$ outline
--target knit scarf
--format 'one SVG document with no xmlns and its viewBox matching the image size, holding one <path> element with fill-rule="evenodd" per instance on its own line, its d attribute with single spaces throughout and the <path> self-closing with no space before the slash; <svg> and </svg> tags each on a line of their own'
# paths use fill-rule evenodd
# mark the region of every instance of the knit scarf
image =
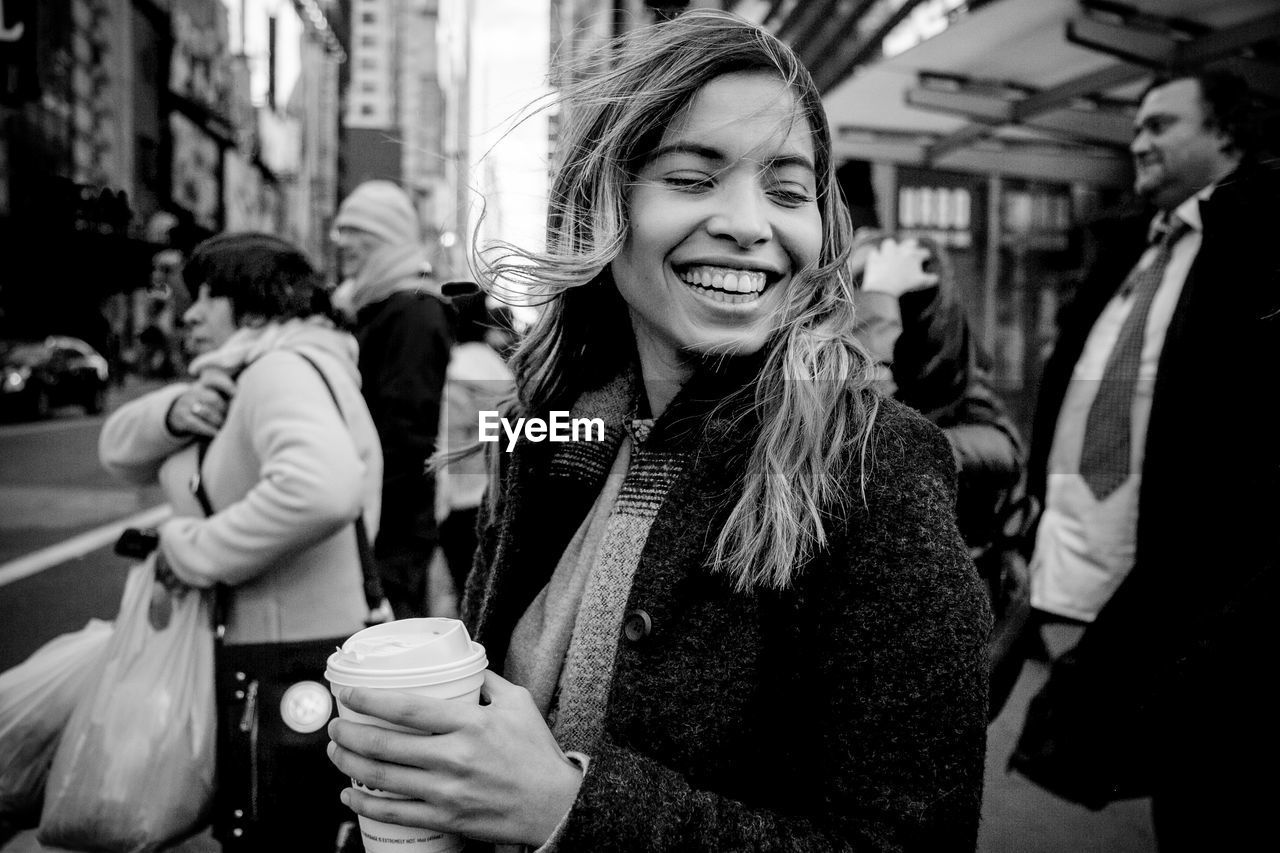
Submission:
<svg viewBox="0 0 1280 853">
<path fill-rule="evenodd" d="M 351 335 L 337 330 L 329 319 L 319 316 L 268 322 L 262 325 L 241 327 L 219 347 L 194 359 L 189 366 L 189 373 L 195 377 L 207 370 L 220 370 L 234 377 L 249 364 L 268 352 L 279 349 L 317 348 L 344 355 L 351 366 L 356 364 L 357 343 Z"/>
<path fill-rule="evenodd" d="M 424 290 L 442 299 L 440 285 L 429 277 L 430 266 L 424 249 L 416 244 L 381 246 L 373 252 L 357 275 L 342 282 L 330 297 L 334 304 L 346 317 L 353 318 L 365 307 L 383 301 L 396 292 L 406 290 Z"/>
<path fill-rule="evenodd" d="M 609 464 L 602 491 L 560 559 L 549 582 L 525 612 L 513 632 L 506 670 L 509 678 L 530 690 L 563 750 L 590 752 L 601 734 L 626 603 L 650 528 L 664 499 L 690 460 L 687 452 L 647 446 L 648 423 L 622 414 L 634 412 L 635 381 L 629 372 L 599 390 L 584 394 L 571 409 L 571 417 L 603 417 L 607 426 L 605 443 L 566 445 L 558 466 L 587 470 Z"/>
</svg>

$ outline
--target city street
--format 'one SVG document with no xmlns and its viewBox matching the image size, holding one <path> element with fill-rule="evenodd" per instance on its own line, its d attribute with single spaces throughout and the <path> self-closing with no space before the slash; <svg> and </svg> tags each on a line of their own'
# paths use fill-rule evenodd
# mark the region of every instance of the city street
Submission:
<svg viewBox="0 0 1280 853">
<path fill-rule="evenodd" d="M 0 670 L 12 666 L 50 638 L 81 627 L 91 617 L 112 618 L 115 613 L 129 563 L 111 553 L 114 536 L 103 527 L 162 505 L 158 487 L 135 487 L 111 477 L 97 462 L 97 440 L 104 416 L 86 417 L 76 407 L 57 411 L 51 420 L 0 425 Z M 113 389 L 110 401 L 112 408 L 154 386 L 130 380 L 123 388 Z"/>
</svg>

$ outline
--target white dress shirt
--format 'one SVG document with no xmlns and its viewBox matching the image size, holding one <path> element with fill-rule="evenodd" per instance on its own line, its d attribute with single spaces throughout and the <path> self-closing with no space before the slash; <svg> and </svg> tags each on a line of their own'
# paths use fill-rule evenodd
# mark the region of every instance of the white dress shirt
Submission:
<svg viewBox="0 0 1280 853">
<path fill-rule="evenodd" d="M 1133 293 L 1116 292 L 1097 320 L 1077 361 L 1059 414 L 1048 461 L 1045 506 L 1039 524 L 1032 562 L 1031 605 L 1041 610 L 1091 623 L 1134 564 L 1139 495 L 1147 429 L 1157 368 L 1167 330 L 1190 269 L 1201 246 L 1203 232 L 1199 204 L 1212 193 L 1212 185 L 1178 205 L 1174 213 L 1191 227 L 1174 245 L 1148 315 L 1132 412 L 1131 461 L 1129 478 L 1105 499 L 1097 500 L 1079 472 L 1086 421 L 1110 355 L 1135 300 Z M 1152 264 L 1159 250 L 1153 244 L 1139 259 L 1140 269 Z"/>
</svg>

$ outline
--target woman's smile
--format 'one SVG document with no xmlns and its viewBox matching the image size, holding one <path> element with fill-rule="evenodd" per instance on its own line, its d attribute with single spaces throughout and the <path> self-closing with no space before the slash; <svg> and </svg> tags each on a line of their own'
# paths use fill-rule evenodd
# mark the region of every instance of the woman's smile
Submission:
<svg viewBox="0 0 1280 853">
<path fill-rule="evenodd" d="M 694 96 L 688 109 L 672 124 L 638 171 L 629 195 L 630 229 L 623 249 L 611 266 L 614 282 L 629 307 L 642 363 L 648 354 L 675 365 L 689 353 L 747 355 L 759 350 L 773 331 L 794 275 L 818 259 L 823 229 L 817 201 L 812 133 L 786 83 L 766 73 L 730 73 L 710 81 Z"/>
</svg>

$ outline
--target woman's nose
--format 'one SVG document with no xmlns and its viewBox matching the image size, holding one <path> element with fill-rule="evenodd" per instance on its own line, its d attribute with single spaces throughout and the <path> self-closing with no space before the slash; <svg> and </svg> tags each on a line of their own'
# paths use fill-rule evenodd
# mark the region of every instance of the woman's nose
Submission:
<svg viewBox="0 0 1280 853">
<path fill-rule="evenodd" d="M 707 229 L 713 236 L 724 237 L 734 240 L 742 249 L 768 240 L 772 233 L 772 227 L 768 217 L 768 204 L 761 190 L 751 182 L 742 181 L 727 184 L 719 195 L 719 207 L 707 222 Z"/>
</svg>

